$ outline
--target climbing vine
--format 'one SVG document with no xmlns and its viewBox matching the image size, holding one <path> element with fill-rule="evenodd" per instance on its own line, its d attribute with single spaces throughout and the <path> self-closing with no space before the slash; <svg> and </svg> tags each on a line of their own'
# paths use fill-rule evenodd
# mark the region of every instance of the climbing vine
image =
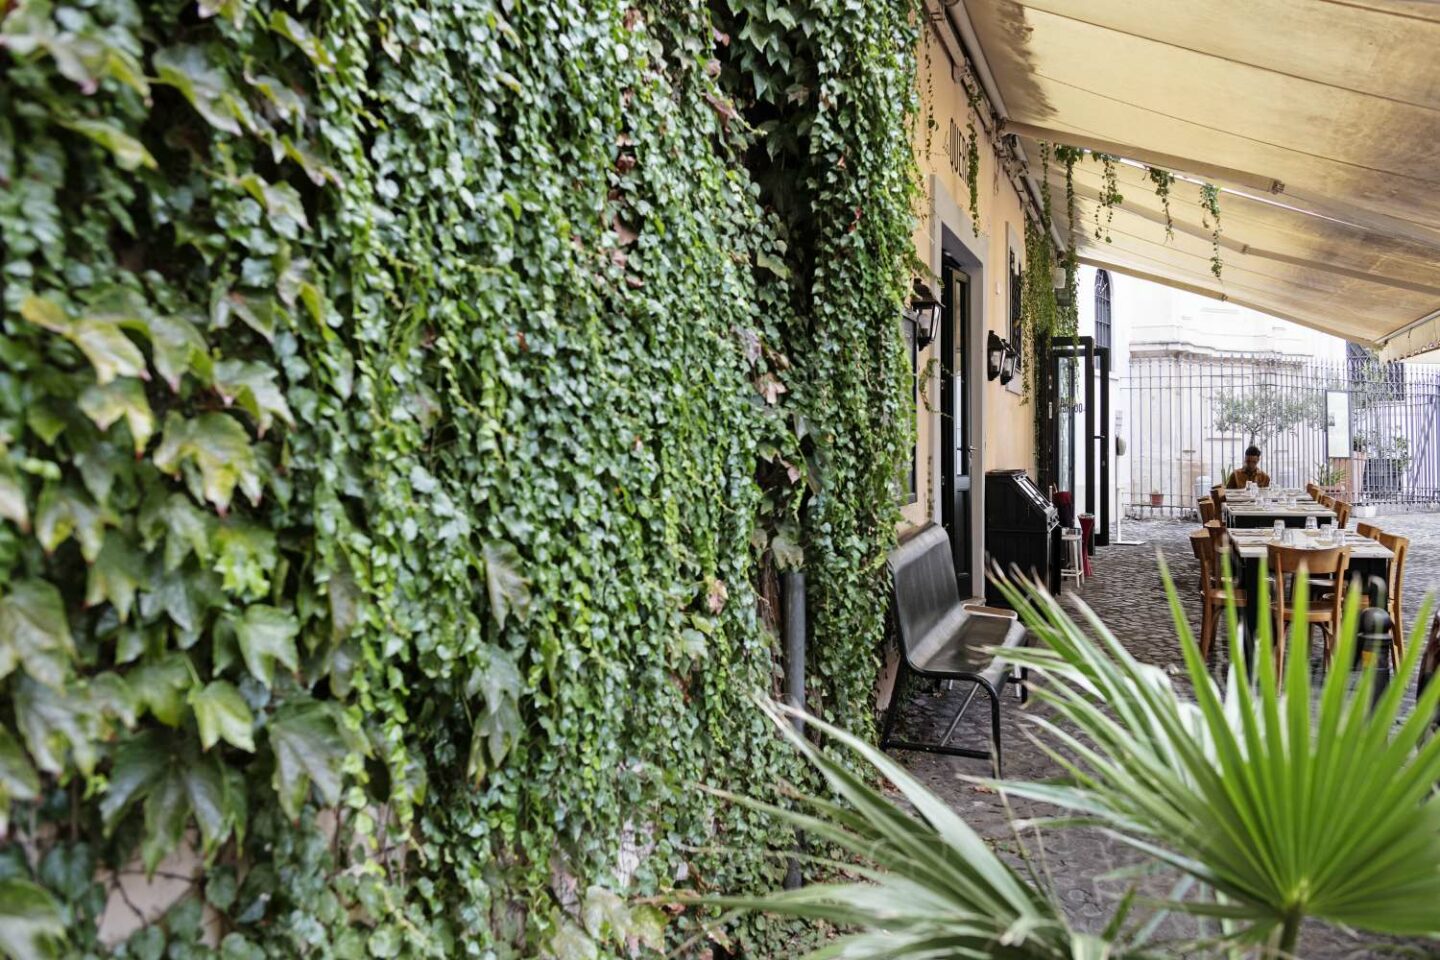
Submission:
<svg viewBox="0 0 1440 960">
<path fill-rule="evenodd" d="M 1163 214 L 1165 219 L 1165 234 L 1167 242 L 1173 239 L 1174 233 L 1170 203 L 1171 195 L 1171 189 L 1175 180 L 1174 174 L 1164 169 L 1151 166 L 1147 166 L 1147 177 L 1154 185 L 1156 195 L 1161 202 Z"/>
<path fill-rule="evenodd" d="M 1094 238 L 1111 244 L 1110 229 L 1114 214 L 1114 208 L 1123 202 L 1123 197 L 1119 190 L 1118 183 L 1117 160 L 1111 155 L 1097 152 L 1092 154 L 1102 165 L 1102 183 L 1096 215 Z"/>
<path fill-rule="evenodd" d="M 1214 184 L 1202 183 L 1200 187 L 1200 204 L 1202 215 L 1202 227 L 1211 231 L 1212 246 L 1211 273 L 1218 279 L 1222 277 L 1220 208 L 1219 201 L 1219 190 Z"/>
<path fill-rule="evenodd" d="M 206 0 L 160 3 L 5 3 L 0 38 L 0 758 L 0 951 L 15 956 L 632 957 L 707 933 L 692 911 L 672 917 L 646 898 L 677 886 L 735 892 L 774 886 L 790 833 L 695 788 L 698 783 L 762 795 L 804 775 L 749 704 L 777 675 L 770 574 L 780 565 L 804 565 L 813 619 L 812 707 L 853 730 L 868 728 L 883 615 L 882 565 L 898 513 L 893 485 L 912 413 L 898 321 L 908 286 L 915 179 L 910 146 L 916 21 L 910 3 L 639 3 Z M 133 905 L 132 885 L 158 873 L 180 888 L 160 914 Z M 738 951 L 786 936 L 758 921 L 731 933 Z M 123 918 L 102 940 L 100 915 Z"/>
</svg>

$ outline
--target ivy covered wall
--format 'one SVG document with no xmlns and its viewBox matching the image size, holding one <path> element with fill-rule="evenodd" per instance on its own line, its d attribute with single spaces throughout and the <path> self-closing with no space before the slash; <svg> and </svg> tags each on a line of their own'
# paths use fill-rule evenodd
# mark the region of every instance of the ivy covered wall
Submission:
<svg viewBox="0 0 1440 960">
<path fill-rule="evenodd" d="M 868 729 L 884 605 L 881 567 L 898 515 L 893 482 L 912 427 L 897 315 L 908 286 L 914 181 L 906 116 L 913 108 L 915 24 L 909 0 L 717 0 L 716 5 L 542 1 L 9 0 L 0 30 L 0 949 L 12 956 L 635 956 L 668 943 L 698 954 L 711 939 L 692 911 L 660 910 L 654 893 L 756 890 L 777 884 L 791 836 L 698 788 L 764 793 L 801 773 L 749 701 L 777 683 L 775 570 L 802 563 L 810 575 L 812 707 L 852 729 Z M 186 892 L 162 917 L 130 916 L 126 883 L 157 870 Z M 734 953 L 780 956 L 789 933 L 754 922 L 728 934 Z"/>
</svg>

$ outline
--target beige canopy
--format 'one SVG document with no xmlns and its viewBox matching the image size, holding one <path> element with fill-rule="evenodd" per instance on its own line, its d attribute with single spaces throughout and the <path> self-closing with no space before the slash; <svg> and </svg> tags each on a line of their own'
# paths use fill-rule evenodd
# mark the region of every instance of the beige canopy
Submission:
<svg viewBox="0 0 1440 960">
<path fill-rule="evenodd" d="M 1115 167 L 1123 203 L 1108 214 L 1099 208 L 1104 170 L 1093 158 L 1077 164 L 1074 177 L 1077 213 L 1074 234 L 1082 261 L 1227 299 L 1380 349 L 1389 360 L 1440 347 L 1440 113 L 1440 3 L 1380 0 L 959 0 L 946 13 L 978 50 L 982 76 L 1039 178 L 1040 141 L 1086 147 L 1125 159 Z M 1202 180 L 1220 186 L 1221 277 L 1212 274 L 1212 232 L 1199 200 Z M 1174 235 L 1167 237 L 1166 216 L 1146 164 L 1176 172 L 1169 205 Z M 1064 170 L 1051 162 L 1049 181 L 1061 235 L 1067 235 Z"/>
</svg>

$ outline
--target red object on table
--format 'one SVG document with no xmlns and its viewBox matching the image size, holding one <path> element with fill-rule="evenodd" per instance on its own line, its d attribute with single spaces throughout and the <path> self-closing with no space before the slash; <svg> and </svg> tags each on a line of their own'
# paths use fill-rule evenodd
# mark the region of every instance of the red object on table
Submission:
<svg viewBox="0 0 1440 960">
<path fill-rule="evenodd" d="M 1093 549 L 1093 537 L 1095 518 L 1093 514 L 1081 514 L 1078 518 L 1082 534 L 1082 554 L 1084 575 L 1087 579 L 1092 576 L 1091 554 Z"/>
</svg>

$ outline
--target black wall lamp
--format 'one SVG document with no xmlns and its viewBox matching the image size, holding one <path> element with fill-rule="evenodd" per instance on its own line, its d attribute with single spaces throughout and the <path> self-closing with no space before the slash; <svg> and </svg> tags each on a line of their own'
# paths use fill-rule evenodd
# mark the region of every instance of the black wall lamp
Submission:
<svg viewBox="0 0 1440 960">
<path fill-rule="evenodd" d="M 1009 350 L 1009 345 L 992 330 L 988 332 L 987 345 L 987 379 L 992 381 L 1000 376 Z"/>
<path fill-rule="evenodd" d="M 913 285 L 913 293 L 907 317 L 914 325 L 915 343 L 918 350 L 923 350 L 933 341 L 938 330 L 941 307 L 941 303 L 923 281 L 916 279 Z"/>
<path fill-rule="evenodd" d="M 1000 380 L 1002 384 L 1008 384 L 1014 377 L 1019 364 L 1019 353 L 1008 341 L 1005 345 L 1005 355 L 1001 365 Z"/>
</svg>

